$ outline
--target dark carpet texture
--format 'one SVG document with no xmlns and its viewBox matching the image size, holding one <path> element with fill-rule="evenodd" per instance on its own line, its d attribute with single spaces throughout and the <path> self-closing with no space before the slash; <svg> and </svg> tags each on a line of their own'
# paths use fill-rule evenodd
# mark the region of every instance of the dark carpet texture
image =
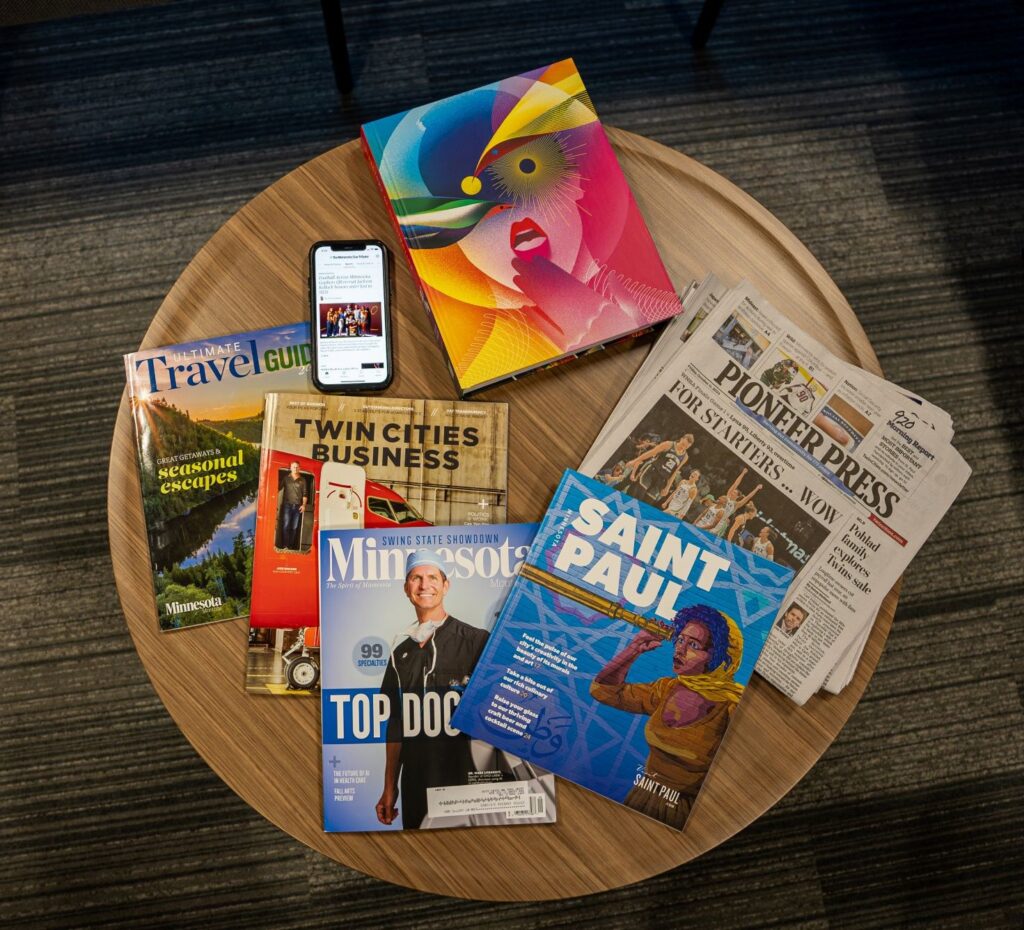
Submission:
<svg viewBox="0 0 1024 930">
<path fill-rule="evenodd" d="M 336 96 L 318 4 L 298 0 L 191 1 L 13 26 L 0 30 L 0 600 L 0 783 L 0 924 L 13 927 L 526 927 L 658 928 L 779 927 L 1021 927 L 1024 916 L 1024 714 L 1022 710 L 1024 479 L 1021 370 L 1024 221 L 1024 6 L 1005 0 L 972 3 L 732 0 L 702 54 L 688 46 L 698 0 L 593 0 L 589 2 L 364 0 L 345 4 L 357 91 L 348 103 Z M 634 887 L 558 904 L 490 904 L 427 896 L 369 879 L 315 854 L 277 830 L 236 797 L 198 758 L 158 701 L 130 642 L 114 588 L 106 531 L 106 460 L 123 381 L 121 355 L 136 348 L 164 294 L 196 251 L 240 206 L 291 168 L 354 136 L 361 122 L 568 56 L 574 55 L 603 119 L 686 152 L 742 186 L 786 223 L 823 263 L 855 308 L 889 376 L 950 410 L 974 477 L 907 575 L 892 637 L 865 698 L 834 746 L 784 801 L 740 835 L 695 862 Z"/>
</svg>

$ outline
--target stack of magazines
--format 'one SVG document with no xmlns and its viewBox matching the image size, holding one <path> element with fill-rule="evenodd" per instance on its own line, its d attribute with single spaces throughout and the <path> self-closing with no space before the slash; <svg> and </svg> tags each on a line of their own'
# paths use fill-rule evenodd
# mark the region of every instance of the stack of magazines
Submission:
<svg viewBox="0 0 1024 930">
<path fill-rule="evenodd" d="M 592 350 L 672 318 L 577 471 L 566 469 L 540 524 L 508 524 L 508 409 L 505 404 L 400 397 L 321 396 L 308 383 L 312 331 L 303 323 L 140 351 L 125 358 L 154 588 L 154 614 L 165 632 L 246 616 L 250 624 L 244 689 L 251 695 L 321 699 L 323 820 L 325 831 L 388 831 L 553 823 L 557 816 L 555 773 L 676 829 L 683 829 L 754 670 L 800 705 L 821 688 L 836 693 L 850 681 L 884 597 L 963 487 L 970 469 L 952 447 L 953 422 L 941 409 L 836 357 L 744 283 L 729 290 L 713 276 L 688 287 L 679 303 L 575 65 L 570 59 L 364 126 L 364 147 L 461 395 Z"/>
<path fill-rule="evenodd" d="M 966 483 L 971 470 L 951 444 L 954 424 L 946 412 L 892 383 L 838 358 L 774 307 L 747 282 L 730 289 L 712 275 L 684 291 L 684 312 L 667 326 L 582 463 L 580 471 L 698 527 L 793 570 L 797 575 L 756 667 L 759 674 L 801 705 L 820 688 L 836 694 L 850 682 L 882 601 Z"/>
</svg>

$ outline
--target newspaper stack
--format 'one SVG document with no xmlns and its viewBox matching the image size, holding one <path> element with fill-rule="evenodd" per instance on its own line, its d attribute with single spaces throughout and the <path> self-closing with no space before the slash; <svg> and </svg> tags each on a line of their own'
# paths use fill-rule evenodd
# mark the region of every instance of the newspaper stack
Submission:
<svg viewBox="0 0 1024 930">
<path fill-rule="evenodd" d="M 579 470 L 732 542 L 796 569 L 797 575 L 755 670 L 800 705 L 821 688 L 837 694 L 852 678 L 883 599 L 965 485 L 971 469 L 951 445 L 954 427 L 948 413 L 835 355 L 785 317 L 746 282 L 729 290 L 713 275 L 683 293 L 684 312 L 669 324 L 620 400 Z"/>
</svg>

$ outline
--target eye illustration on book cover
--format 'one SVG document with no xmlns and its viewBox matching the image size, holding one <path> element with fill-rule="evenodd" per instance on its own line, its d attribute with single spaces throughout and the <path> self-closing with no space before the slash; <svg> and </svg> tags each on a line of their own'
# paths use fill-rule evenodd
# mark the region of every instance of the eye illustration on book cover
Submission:
<svg viewBox="0 0 1024 930">
<path fill-rule="evenodd" d="M 566 472 L 454 717 L 455 726 L 672 827 L 683 829 L 795 573 L 573 471 Z"/>
<path fill-rule="evenodd" d="M 364 125 L 364 141 L 461 388 L 472 389 L 610 341 L 676 314 L 681 306 L 574 63 L 567 60 Z"/>
</svg>

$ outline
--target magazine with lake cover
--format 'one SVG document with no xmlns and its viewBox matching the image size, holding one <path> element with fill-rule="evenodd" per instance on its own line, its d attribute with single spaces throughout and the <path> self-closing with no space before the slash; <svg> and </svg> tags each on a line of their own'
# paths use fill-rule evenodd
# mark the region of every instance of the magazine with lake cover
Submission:
<svg viewBox="0 0 1024 930">
<path fill-rule="evenodd" d="M 161 630 L 167 631 L 246 616 L 249 609 L 256 497 L 264 392 L 273 390 L 308 391 L 308 366 L 311 360 L 308 324 L 300 323 L 137 351 L 124 357 L 155 599 L 155 613 Z"/>
<path fill-rule="evenodd" d="M 268 393 L 260 462 L 246 683 L 249 694 L 311 695 L 320 684 L 320 637 L 318 601 L 318 532 L 322 529 L 409 529 L 439 525 L 486 525 L 507 520 L 508 408 L 506 404 L 408 398 Z"/>
<path fill-rule="evenodd" d="M 321 530 L 319 548 L 323 678 L 321 703 L 324 830 L 329 832 L 386 831 L 553 823 L 555 816 L 555 777 L 537 765 L 461 733 L 450 722 L 501 605 L 537 530 L 536 524 L 465 527 L 418 527 L 402 530 Z"/>
<path fill-rule="evenodd" d="M 452 720 L 457 728 L 674 828 L 684 826 L 784 599 L 794 572 L 575 471 L 566 471 Z"/>
</svg>

